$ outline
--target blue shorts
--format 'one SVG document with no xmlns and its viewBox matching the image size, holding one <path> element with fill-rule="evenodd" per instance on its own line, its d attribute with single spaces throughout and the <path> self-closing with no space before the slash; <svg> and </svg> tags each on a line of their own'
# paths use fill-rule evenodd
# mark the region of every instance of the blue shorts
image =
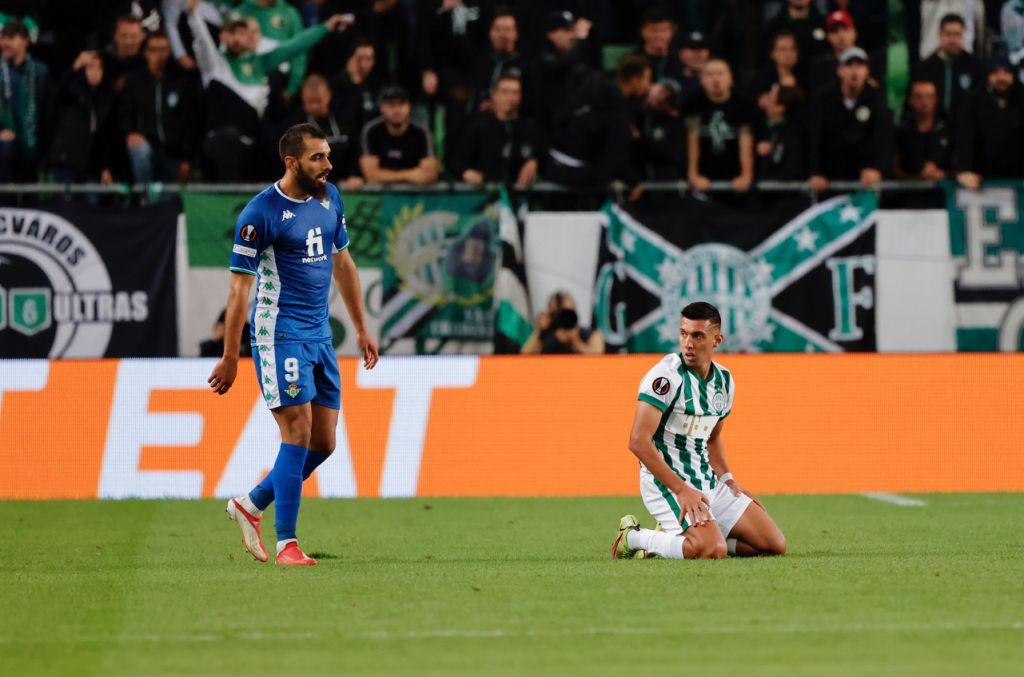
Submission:
<svg viewBox="0 0 1024 677">
<path fill-rule="evenodd" d="M 320 343 L 297 343 L 253 346 L 253 357 L 264 400 L 271 410 L 282 406 L 299 405 L 309 402 L 333 409 L 340 409 L 340 376 L 337 358 L 330 342 Z"/>
</svg>

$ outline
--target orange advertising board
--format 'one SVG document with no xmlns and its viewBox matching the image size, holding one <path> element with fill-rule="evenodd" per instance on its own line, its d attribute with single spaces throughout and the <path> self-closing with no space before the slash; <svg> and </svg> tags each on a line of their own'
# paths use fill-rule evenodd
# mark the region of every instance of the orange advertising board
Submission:
<svg viewBox="0 0 1024 677">
<path fill-rule="evenodd" d="M 637 463 L 626 447 L 639 382 L 658 355 L 592 357 L 385 357 L 376 370 L 365 372 L 354 359 L 340 359 L 344 395 L 336 453 L 306 484 L 307 496 L 524 496 L 619 495 L 637 493 Z M 739 482 L 760 493 L 807 493 L 973 491 L 1024 491 L 1024 355 L 775 355 L 721 355 L 737 382 L 735 406 L 723 432 L 730 465 Z M 242 364 L 236 385 L 226 396 L 216 397 L 204 388 L 212 360 L 0 361 L 0 498 L 13 499 L 230 496 L 247 490 L 271 467 L 279 440 L 273 420 L 260 399 L 251 362 Z"/>
</svg>

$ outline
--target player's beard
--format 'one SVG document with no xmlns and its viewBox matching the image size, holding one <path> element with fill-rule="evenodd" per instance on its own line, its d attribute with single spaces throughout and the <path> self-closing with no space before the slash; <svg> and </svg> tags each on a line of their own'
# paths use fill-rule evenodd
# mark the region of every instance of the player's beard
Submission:
<svg viewBox="0 0 1024 677">
<path fill-rule="evenodd" d="M 299 186 L 303 191 L 309 194 L 318 200 L 324 199 L 327 194 L 326 182 L 321 184 L 318 179 L 319 175 L 315 174 L 311 176 L 305 172 L 300 164 L 296 173 L 296 179 Z"/>
</svg>

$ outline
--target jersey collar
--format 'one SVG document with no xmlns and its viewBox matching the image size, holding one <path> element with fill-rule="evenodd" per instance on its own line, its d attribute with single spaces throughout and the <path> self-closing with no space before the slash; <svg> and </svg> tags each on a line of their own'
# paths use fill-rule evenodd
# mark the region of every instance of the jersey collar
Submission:
<svg viewBox="0 0 1024 677">
<path fill-rule="evenodd" d="M 277 180 L 274 183 L 274 188 L 279 195 L 285 199 L 295 203 L 303 204 L 309 201 L 313 197 L 310 195 L 304 200 L 299 200 L 292 198 L 288 196 L 280 189 Z"/>
</svg>

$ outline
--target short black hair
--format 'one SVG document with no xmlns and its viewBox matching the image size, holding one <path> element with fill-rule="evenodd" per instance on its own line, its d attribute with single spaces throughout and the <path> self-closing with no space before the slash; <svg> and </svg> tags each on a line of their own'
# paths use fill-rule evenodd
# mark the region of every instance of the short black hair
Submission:
<svg viewBox="0 0 1024 677">
<path fill-rule="evenodd" d="M 772 36 L 771 41 L 771 45 L 773 49 L 779 39 L 786 38 L 792 39 L 799 49 L 796 33 L 788 29 L 784 29 L 777 32 Z"/>
<path fill-rule="evenodd" d="M 488 27 L 492 28 L 497 19 L 504 17 L 511 17 L 516 23 L 518 29 L 518 20 L 514 11 L 509 6 L 501 5 L 496 7 L 494 11 Z"/>
<path fill-rule="evenodd" d="M 707 320 L 713 325 L 721 326 L 721 317 L 720 313 L 716 307 L 706 302 L 700 301 L 693 302 L 684 307 L 681 312 L 681 317 L 693 320 Z"/>
<path fill-rule="evenodd" d="M 2 31 L 2 35 L 9 37 L 21 36 L 27 40 L 30 39 L 29 31 L 25 23 L 18 19 L 9 19 L 3 26 Z"/>
<path fill-rule="evenodd" d="M 637 77 L 642 76 L 645 71 L 652 70 L 651 64 L 647 57 L 641 54 L 626 54 L 619 62 L 616 69 L 616 79 L 620 82 L 625 83 Z"/>
<path fill-rule="evenodd" d="M 503 71 L 495 81 L 491 91 L 496 91 L 499 84 L 503 81 L 513 81 L 521 85 L 522 85 L 522 79 L 517 72 L 511 71 Z"/>
<path fill-rule="evenodd" d="M 675 24 L 670 8 L 664 4 L 655 4 L 650 6 L 642 13 L 640 23 L 641 28 L 649 24 L 667 22 Z"/>
<path fill-rule="evenodd" d="M 957 23 L 962 27 L 966 27 L 965 20 L 961 15 L 954 13 L 945 14 L 941 19 L 939 28 L 941 30 L 951 23 Z"/>
<path fill-rule="evenodd" d="M 279 154 L 282 161 L 288 156 L 296 157 L 297 158 L 301 156 L 304 145 L 304 140 L 308 137 L 325 140 L 327 138 L 324 132 L 316 124 L 308 123 L 303 123 L 290 126 L 281 137 L 279 141 Z"/>
</svg>

